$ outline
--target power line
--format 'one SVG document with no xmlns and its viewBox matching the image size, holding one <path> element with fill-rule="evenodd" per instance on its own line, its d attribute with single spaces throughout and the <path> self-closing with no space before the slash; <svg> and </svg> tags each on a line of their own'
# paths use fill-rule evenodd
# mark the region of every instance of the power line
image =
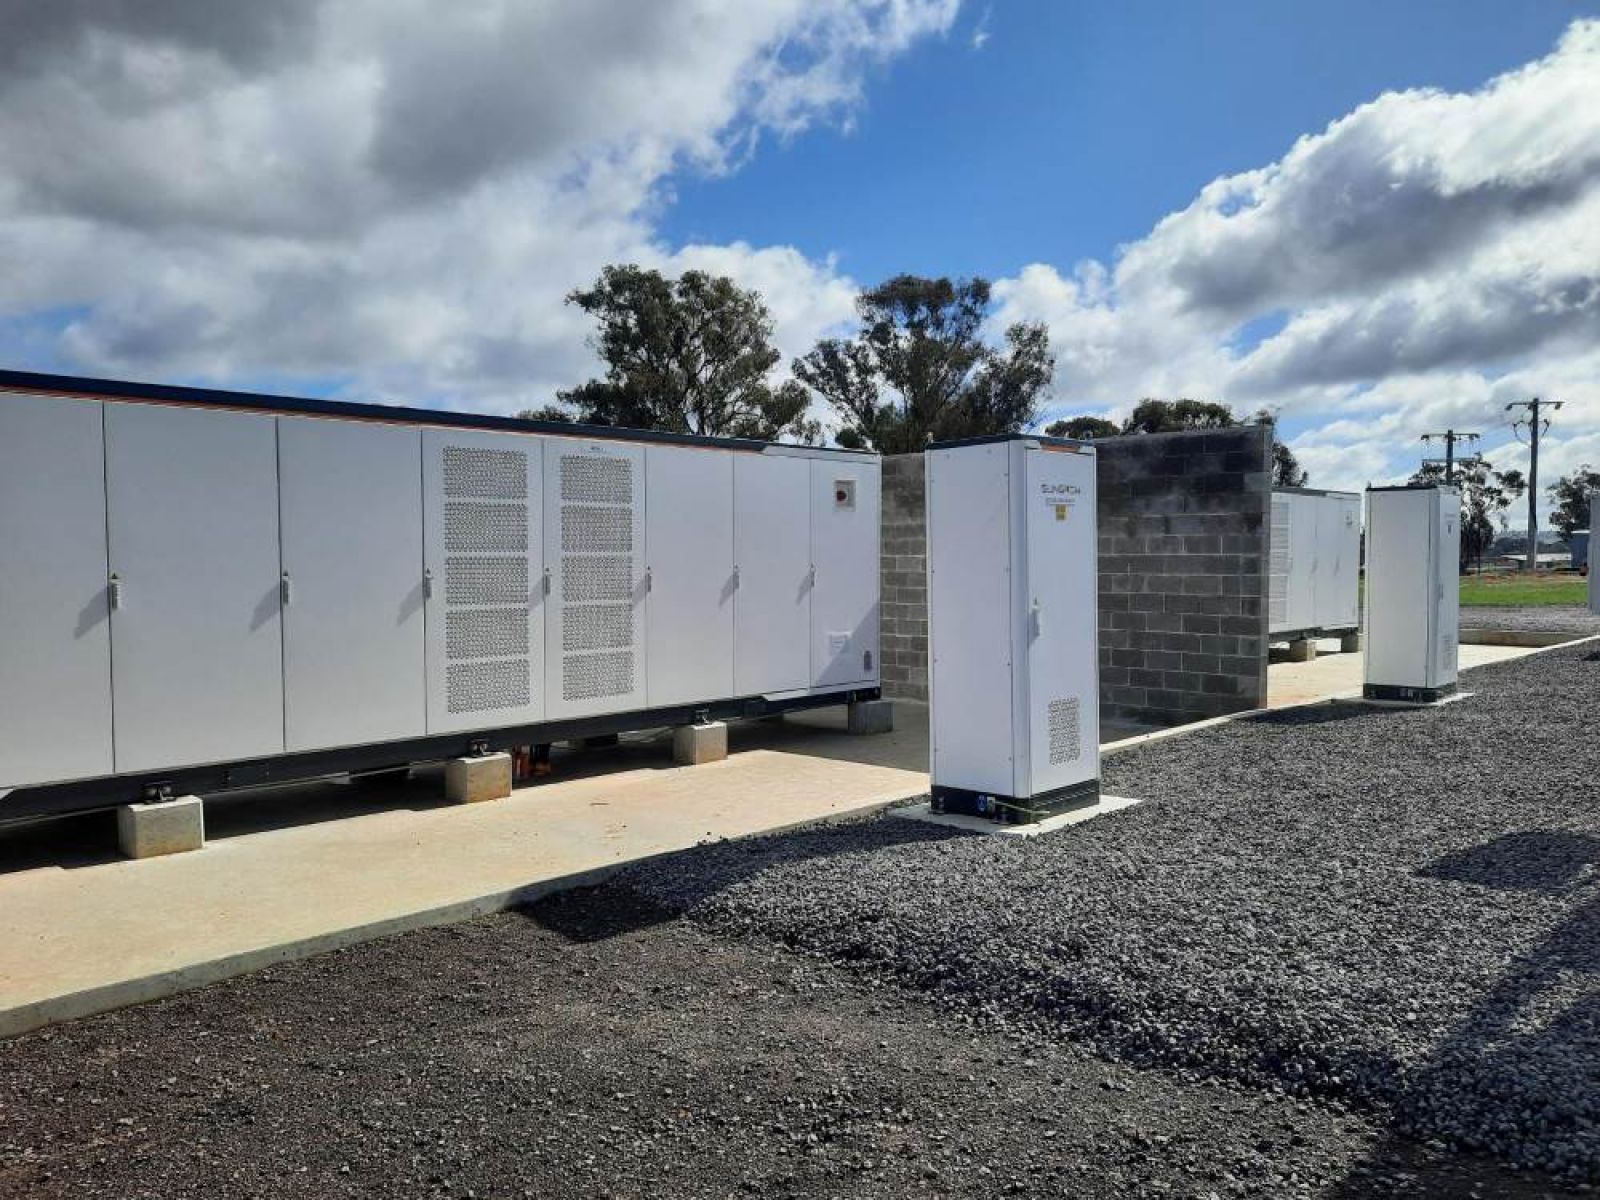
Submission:
<svg viewBox="0 0 1600 1200">
<path fill-rule="evenodd" d="M 1450 486 L 1454 481 L 1455 447 L 1458 442 L 1470 442 L 1479 440 L 1481 435 L 1476 432 L 1459 432 L 1453 429 L 1448 429 L 1441 433 L 1428 433 L 1421 435 L 1421 440 L 1427 443 L 1437 440 L 1444 440 L 1446 451 L 1444 460 L 1445 470 L 1445 483 Z M 1424 466 L 1430 462 L 1437 463 L 1439 460 L 1424 460 Z"/>
</svg>

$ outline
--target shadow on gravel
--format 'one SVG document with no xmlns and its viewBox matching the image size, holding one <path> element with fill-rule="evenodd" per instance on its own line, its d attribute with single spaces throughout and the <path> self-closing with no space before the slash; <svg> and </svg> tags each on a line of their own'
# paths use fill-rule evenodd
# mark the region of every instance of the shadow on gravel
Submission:
<svg viewBox="0 0 1600 1200">
<path fill-rule="evenodd" d="M 609 883 L 556 894 L 512 910 L 518 915 L 572 943 L 587 944 L 603 942 L 616 937 L 644 931 L 677 920 L 677 914 L 658 904 L 627 889 Z"/>
<path fill-rule="evenodd" d="M 575 942 L 597 942 L 671 921 L 698 904 L 769 869 L 853 853 L 870 853 L 900 845 L 924 844 L 983 835 L 906 820 L 880 820 L 864 827 L 856 824 L 830 825 L 762 837 L 710 843 L 638 865 L 605 886 L 608 896 L 626 894 L 638 902 L 624 906 L 609 901 L 596 905 L 614 915 L 626 907 L 629 917 L 592 920 L 581 905 L 555 903 L 567 896 L 593 898 L 599 889 L 576 890 L 514 911 Z M 647 871 L 651 877 L 650 891 L 670 896 L 669 903 L 643 896 L 629 886 L 630 875 Z M 862 828 L 871 830 L 864 842 Z"/>
<path fill-rule="evenodd" d="M 1303 705 L 1290 708 L 1272 710 L 1249 719 L 1251 723 L 1272 727 L 1291 728 L 1320 725 L 1374 715 L 1379 713 L 1404 711 L 1379 709 L 1372 706 L 1344 701 L 1328 701 L 1319 704 Z"/>
<path fill-rule="evenodd" d="M 1432 1051 L 1428 1062 L 1409 1078 L 1395 1105 L 1394 1131 L 1334 1194 L 1343 1198 L 1375 1196 L 1374 1182 L 1412 1156 L 1413 1144 L 1401 1135 L 1428 1138 L 1435 1115 L 1449 1113 L 1452 1123 L 1481 1131 L 1480 1139 L 1461 1148 L 1469 1153 L 1502 1156 L 1519 1165 L 1576 1181 L 1593 1177 L 1600 1165 L 1595 1144 L 1600 1112 L 1600 875 L 1600 838 L 1562 831 L 1537 830 L 1502 835 L 1482 845 L 1444 856 L 1420 872 L 1435 879 L 1510 892 L 1573 900 L 1544 941 L 1514 961 L 1507 973 L 1479 999 L 1463 1022 Z M 1420 1195 L 1453 1195 L 1460 1178 L 1452 1168 L 1450 1179 L 1413 1178 Z M 1496 1122 L 1507 1107 L 1537 1117 L 1537 1136 Z M 1550 1182 L 1530 1177 L 1526 1196 L 1550 1194 Z"/>
</svg>

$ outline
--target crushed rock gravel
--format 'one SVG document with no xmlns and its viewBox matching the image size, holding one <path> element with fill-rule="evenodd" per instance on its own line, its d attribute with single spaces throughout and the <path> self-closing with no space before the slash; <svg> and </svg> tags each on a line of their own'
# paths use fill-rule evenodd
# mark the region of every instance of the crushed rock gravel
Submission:
<svg viewBox="0 0 1600 1200">
<path fill-rule="evenodd" d="M 1381 1114 L 1404 1134 L 1577 1181 L 1600 1179 L 1600 988 L 1600 653 L 1581 645 L 1472 671 L 1468 701 L 1413 711 L 1338 702 L 1272 713 L 1118 753 L 1103 762 L 1105 791 L 1144 798 L 1145 804 L 1034 840 L 931 835 L 893 818 L 717 846 L 631 870 L 626 885 L 717 933 L 759 936 L 924 992 L 977 1027 L 1051 1033 L 1119 1062 L 1168 1068 L 1188 1079 L 1219 1079 Z"/>
<path fill-rule="evenodd" d="M 230 1198 L 433 1197 L 861 1197 L 1032 1197 L 1117 1198 L 1550 1196 L 1550 1187 L 1487 1163 L 1395 1138 L 1362 1115 L 1223 1084 L 1187 1085 L 1168 1074 L 1105 1063 L 1070 1045 L 959 1025 L 922 997 L 764 943 L 718 938 L 613 888 L 552 898 L 526 911 L 386 939 L 0 1043 L 0 1197 Z"/>
<path fill-rule="evenodd" d="M 1584 635 L 1600 634 L 1600 616 L 1581 606 L 1553 605 L 1516 607 L 1488 606 L 1465 606 L 1460 611 L 1460 627 L 1465 628 L 1483 628 L 1520 631 L 1567 632 Z"/>
</svg>

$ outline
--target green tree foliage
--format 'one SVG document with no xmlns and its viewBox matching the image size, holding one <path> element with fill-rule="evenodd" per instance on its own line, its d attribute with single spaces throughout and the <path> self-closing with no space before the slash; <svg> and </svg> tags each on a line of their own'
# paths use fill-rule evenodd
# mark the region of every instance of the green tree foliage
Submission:
<svg viewBox="0 0 1600 1200">
<path fill-rule="evenodd" d="M 1121 427 L 1114 422 L 1095 416 L 1079 416 L 1055 421 L 1047 426 L 1045 431 L 1048 436 L 1084 440 L 1116 436 L 1121 433 Z"/>
<path fill-rule="evenodd" d="M 1180 431 L 1235 428 L 1243 424 L 1230 407 L 1221 403 L 1184 398 L 1173 401 L 1145 397 L 1119 427 L 1101 417 L 1081 416 L 1053 422 L 1045 431 L 1052 436 L 1087 438 L 1175 432 Z M 1274 438 L 1273 447 L 1273 485 L 1283 487 L 1302 487 L 1308 484 L 1309 476 L 1286 445 Z M 1270 410 L 1262 409 L 1253 416 L 1253 423 L 1275 425 L 1276 419 Z"/>
<path fill-rule="evenodd" d="M 553 404 L 534 409 L 527 409 L 519 411 L 516 415 L 518 419 L 554 423 L 571 423 L 575 419 L 572 410 Z"/>
<path fill-rule="evenodd" d="M 795 376 L 824 398 L 843 419 L 837 439 L 841 445 L 874 449 L 886 454 L 920 451 L 929 441 L 1017 431 L 1032 425 L 1054 369 L 1044 325 L 1018 322 L 1006 330 L 1004 349 L 989 345 L 979 336 L 990 309 L 990 284 L 982 278 L 957 281 L 900 275 L 858 297 L 859 331 L 850 339 L 826 339 L 792 365 Z"/>
<path fill-rule="evenodd" d="M 673 281 L 656 271 L 630 264 L 606 266 L 592 288 L 574 290 L 566 299 L 597 319 L 598 332 L 592 344 L 607 368 L 604 376 L 558 394 L 557 410 L 585 423 L 770 440 L 786 437 L 803 441 L 816 441 L 820 426 L 806 416 L 810 400 L 803 386 L 792 380 L 773 386 L 768 376 L 782 356 L 771 344 L 774 325 L 758 293 L 738 287 L 728 278 L 690 270 Z"/>
<path fill-rule="evenodd" d="M 1560 478 L 1546 490 L 1555 507 L 1550 518 L 1564 540 L 1569 540 L 1574 530 L 1592 528 L 1589 498 L 1591 491 L 1600 490 L 1600 474 L 1585 464 L 1573 472 Z"/>
<path fill-rule="evenodd" d="M 1226 404 L 1183 398 L 1173 401 L 1147 398 L 1141 400 L 1124 423 L 1123 430 L 1124 434 L 1150 434 L 1190 430 L 1223 429 L 1235 427 L 1241 423 Z"/>
<path fill-rule="evenodd" d="M 1498 471 L 1480 457 L 1456 464 L 1454 484 L 1461 493 L 1460 558 L 1463 569 L 1471 562 L 1481 563 L 1483 554 L 1491 547 L 1496 535 L 1496 525 L 1503 529 L 1506 523 L 1505 513 L 1512 503 L 1526 494 L 1527 482 L 1520 470 Z M 1436 485 L 1445 483 L 1445 466 L 1441 463 L 1425 463 L 1408 481 L 1414 484 Z"/>
</svg>

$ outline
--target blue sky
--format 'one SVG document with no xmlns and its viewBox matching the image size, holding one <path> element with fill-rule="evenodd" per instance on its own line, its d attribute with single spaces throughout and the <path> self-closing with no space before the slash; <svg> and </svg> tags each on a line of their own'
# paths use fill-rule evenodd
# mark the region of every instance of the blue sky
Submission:
<svg viewBox="0 0 1600 1200">
<path fill-rule="evenodd" d="M 948 38 L 927 42 L 876 73 L 850 132 L 820 128 L 786 141 L 769 135 L 756 155 L 729 177 L 676 179 L 660 232 L 671 241 L 790 243 L 815 258 L 835 253 L 843 270 L 865 283 L 896 273 L 1011 275 L 1032 261 L 1069 265 L 1087 256 L 1108 261 L 1118 244 L 1143 237 L 1162 216 L 1186 206 L 1205 182 L 1278 159 L 1296 141 L 1386 91 L 1422 87 L 1464 91 L 1547 52 L 1573 18 L 1600 6 L 1563 0 L 1344 1 L 1319 5 L 1255 0 L 1200 4 L 1158 0 L 1123 0 L 1110 4 L 1003 1 L 966 10 Z M 971 43 L 979 27 L 989 32 L 980 50 Z"/>
<path fill-rule="evenodd" d="M 506 411 L 540 405 L 596 371 L 587 319 L 562 301 L 610 262 L 723 272 L 764 295 L 785 361 L 851 326 L 857 291 L 897 272 L 988 276 L 996 286 L 995 336 L 1012 320 L 1044 322 L 1058 361 L 1047 416 L 1086 411 L 1116 416 L 1142 396 L 1198 396 L 1280 413 L 1280 429 L 1322 487 L 1404 479 L 1419 458 L 1419 434 L 1447 427 L 1479 429 L 1497 465 L 1522 465 L 1502 415 L 1505 402 L 1538 393 L 1566 400 L 1543 462 L 1552 473 L 1600 460 L 1600 0 L 1350 0 L 1333 6 L 1256 0 L 984 3 L 980 0 L 481 0 L 301 0 L 230 6 L 85 0 L 19 8 L 0 47 L 0 362 L 15 367 Z"/>
</svg>

